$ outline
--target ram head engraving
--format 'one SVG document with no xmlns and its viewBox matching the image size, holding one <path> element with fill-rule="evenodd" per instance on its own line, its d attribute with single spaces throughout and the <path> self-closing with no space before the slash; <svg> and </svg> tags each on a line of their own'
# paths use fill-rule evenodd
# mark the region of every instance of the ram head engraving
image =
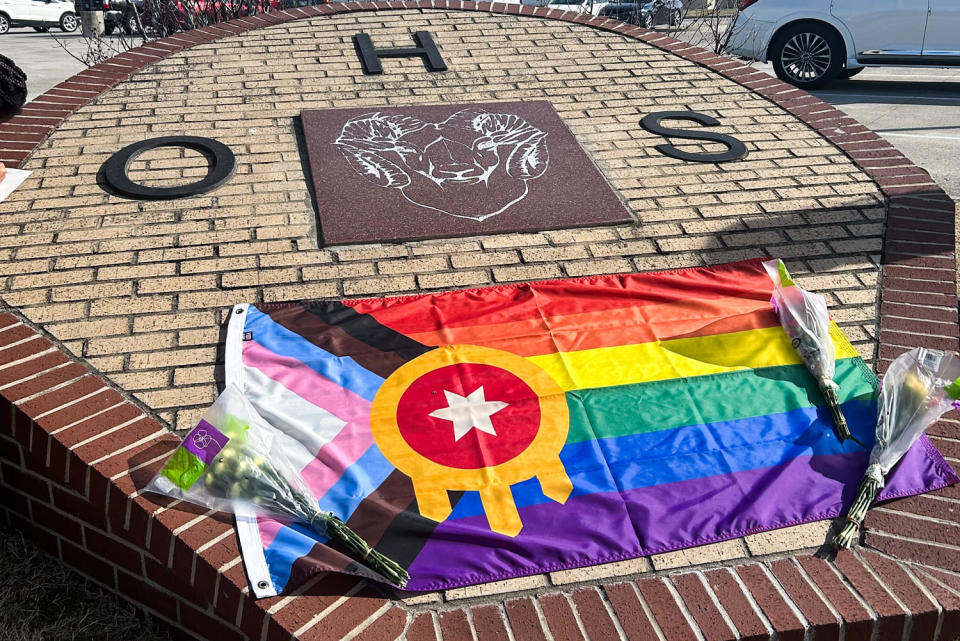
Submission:
<svg viewBox="0 0 960 641">
<path fill-rule="evenodd" d="M 434 123 L 399 114 L 368 113 L 351 119 L 343 127 L 335 143 L 356 173 L 381 187 L 397 189 L 412 204 L 456 217 L 482 221 L 502 213 L 522 200 L 528 194 L 528 182 L 543 175 L 549 166 L 549 155 L 546 140 L 547 134 L 517 115 L 466 109 L 453 114 L 441 122 Z"/>
</svg>

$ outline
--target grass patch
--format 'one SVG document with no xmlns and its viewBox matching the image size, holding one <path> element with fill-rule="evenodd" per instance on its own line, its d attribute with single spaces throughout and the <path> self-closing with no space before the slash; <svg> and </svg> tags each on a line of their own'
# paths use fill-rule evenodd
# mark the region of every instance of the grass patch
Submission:
<svg viewBox="0 0 960 641">
<path fill-rule="evenodd" d="M 43 553 L 19 531 L 0 525 L 0 641 L 172 641 L 173 637 L 144 612 L 91 582 L 56 559 Z"/>
</svg>

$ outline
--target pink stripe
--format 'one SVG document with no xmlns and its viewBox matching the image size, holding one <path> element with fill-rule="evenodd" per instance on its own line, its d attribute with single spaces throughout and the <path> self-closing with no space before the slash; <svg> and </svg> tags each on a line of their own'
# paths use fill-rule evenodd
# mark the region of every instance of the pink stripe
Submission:
<svg viewBox="0 0 960 641">
<path fill-rule="evenodd" d="M 339 432 L 335 438 L 321 448 L 316 457 L 303 469 L 301 473 L 317 498 L 322 497 L 342 476 L 347 468 L 352 465 L 374 444 L 369 425 L 369 418 L 361 422 L 352 420 Z"/>
<path fill-rule="evenodd" d="M 297 359 L 276 354 L 252 339 L 243 343 L 243 359 L 244 365 L 255 367 L 270 378 L 311 403 L 323 408 L 345 421 L 369 421 L 370 402 L 351 391 L 336 384 L 319 374 Z"/>
<path fill-rule="evenodd" d="M 346 469 L 357 461 L 373 444 L 369 423 L 370 402 L 321 376 L 298 360 L 276 354 L 255 341 L 246 341 L 243 346 L 243 360 L 245 366 L 255 367 L 267 376 L 308 401 L 325 409 L 347 423 L 334 438 L 320 449 L 315 457 L 300 473 L 318 498 L 323 496 L 343 475 Z M 271 544 L 281 526 L 279 522 L 269 519 L 260 519 L 261 542 L 265 548 Z"/>
<path fill-rule="evenodd" d="M 317 498 L 323 497 L 343 475 L 348 467 L 352 465 L 374 444 L 368 422 L 355 422 L 351 421 L 339 432 L 335 438 L 321 448 L 314 459 L 300 473 Z M 270 545 L 282 524 L 271 519 L 259 519 L 262 544 L 265 549 Z"/>
<path fill-rule="evenodd" d="M 267 549 L 272 543 L 275 537 L 284 524 L 279 521 L 270 518 L 260 517 L 258 519 L 258 525 L 263 549 Z"/>
</svg>

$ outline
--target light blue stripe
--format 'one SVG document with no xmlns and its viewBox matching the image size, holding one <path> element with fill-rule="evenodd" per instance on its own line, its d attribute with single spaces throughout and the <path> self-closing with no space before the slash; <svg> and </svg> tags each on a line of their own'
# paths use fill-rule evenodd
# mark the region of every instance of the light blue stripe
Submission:
<svg viewBox="0 0 960 641">
<path fill-rule="evenodd" d="M 360 502 L 375 490 L 395 469 L 382 454 L 376 445 L 372 445 L 353 465 L 349 466 L 345 472 L 318 501 L 321 509 L 332 512 L 345 521 L 353 514 Z"/>
<path fill-rule="evenodd" d="M 318 501 L 320 509 L 332 512 L 346 522 L 362 501 L 378 487 L 395 468 L 383 456 L 375 445 L 370 447 Z M 315 543 L 325 543 L 328 539 L 317 534 L 299 523 L 289 526 L 282 526 L 273 541 L 264 551 L 275 587 L 279 592 L 286 585 L 294 562 L 299 557 L 309 553 Z"/>
<path fill-rule="evenodd" d="M 299 558 L 308 554 L 319 540 L 306 535 L 301 527 L 295 526 L 282 526 L 278 531 L 271 545 L 265 549 L 264 553 L 274 587 L 278 592 L 282 592 L 290 578 L 293 563 Z M 319 541 L 324 542 L 325 538 Z"/>
<path fill-rule="evenodd" d="M 337 356 L 320 348 L 293 332 L 276 323 L 268 316 L 251 305 L 248 309 L 244 331 L 252 332 L 252 338 L 264 347 L 278 355 L 296 359 L 336 384 L 349 390 L 371 402 L 383 383 L 384 379 L 357 364 L 352 358 L 345 356 Z"/>
</svg>

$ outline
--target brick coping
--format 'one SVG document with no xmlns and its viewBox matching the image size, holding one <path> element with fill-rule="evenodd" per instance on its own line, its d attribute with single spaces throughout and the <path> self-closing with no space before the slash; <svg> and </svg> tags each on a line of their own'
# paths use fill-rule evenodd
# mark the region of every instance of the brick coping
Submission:
<svg viewBox="0 0 960 641">
<path fill-rule="evenodd" d="M 813 629 L 817 638 L 880 639 L 952 638 L 960 629 L 960 566 L 952 503 L 960 500 L 960 492 L 951 487 L 933 494 L 938 498 L 897 501 L 871 513 L 865 546 L 829 560 L 810 555 L 703 570 L 686 571 L 547 594 L 527 593 L 501 605 L 476 604 L 435 612 L 428 606 L 402 606 L 349 577 L 320 575 L 290 595 L 259 601 L 251 600 L 228 519 L 206 517 L 200 508 L 143 499 L 137 491 L 178 440 L 83 363 L 75 362 L 55 343 L 14 313 L 0 313 L 0 403 L 10 419 L 0 436 L 0 467 L 5 485 L 17 489 L 3 498 L 6 510 L 48 550 L 177 627 L 205 637 L 269 639 L 335 637 L 360 628 L 357 639 L 458 639 L 466 637 L 507 638 L 507 624 L 516 638 L 544 638 L 544 631 L 600 638 L 655 638 L 657 628 L 669 639 L 706 638 L 800 638 Z M 401 9 L 477 11 L 561 20 L 622 34 L 702 65 L 774 102 L 807 124 L 844 152 L 878 184 L 889 202 L 883 250 L 877 368 L 881 374 L 896 355 L 913 346 L 957 349 L 954 203 L 932 180 L 881 137 L 813 96 L 736 61 L 664 35 L 608 19 L 517 4 L 406 0 L 319 5 L 236 20 L 152 41 L 81 72 L 42 95 L 0 125 L 0 162 L 19 167 L 64 119 L 135 72 L 193 45 L 288 21 L 347 12 Z M 58 432 L 80 424 L 102 433 L 120 429 L 113 451 L 60 443 Z M 960 458 L 960 421 L 946 420 L 929 430 L 934 441 L 949 457 Z"/>
</svg>

